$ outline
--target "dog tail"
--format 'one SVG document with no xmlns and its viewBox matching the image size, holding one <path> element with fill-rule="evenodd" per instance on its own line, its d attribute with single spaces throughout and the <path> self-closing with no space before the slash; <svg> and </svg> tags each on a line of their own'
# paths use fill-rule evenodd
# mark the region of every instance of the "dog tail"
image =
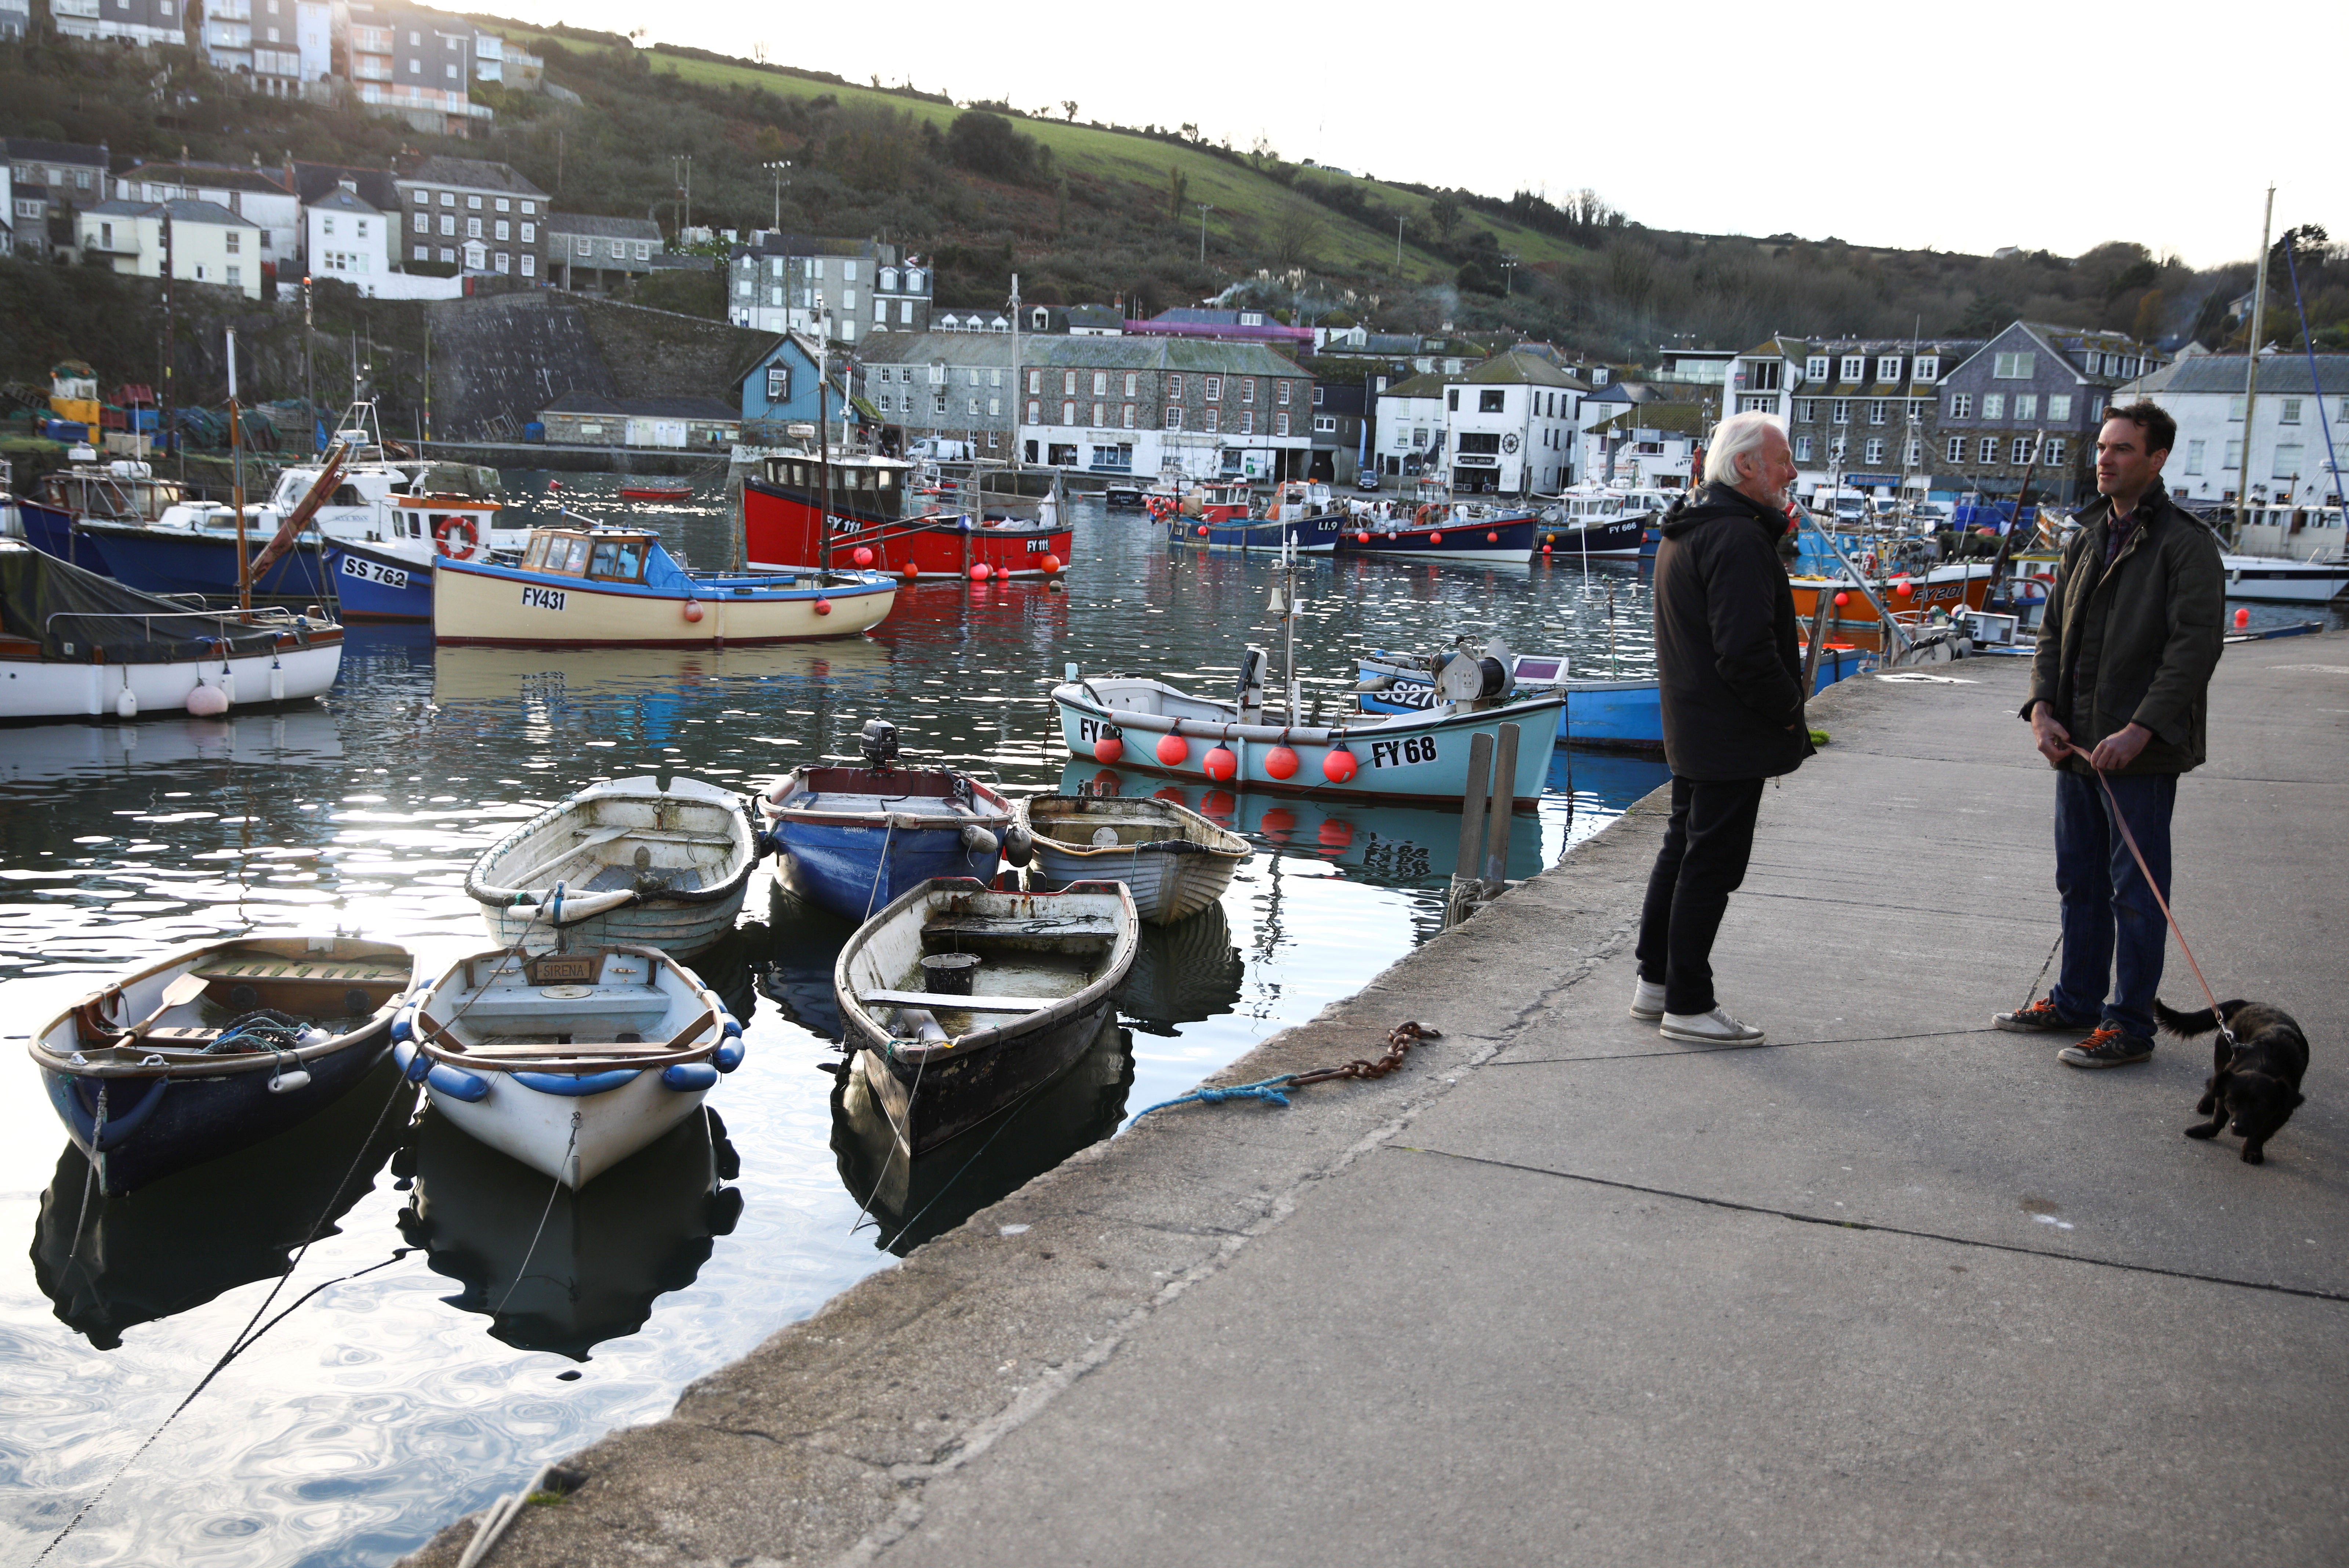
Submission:
<svg viewBox="0 0 2349 1568">
<path fill-rule="evenodd" d="M 2176 1036 L 2189 1037 L 2209 1033 L 2216 1029 L 2221 1018 L 2230 1019 L 2247 1003 L 2240 999 L 2222 1002 L 2216 1010 L 2207 1008 L 2190 1012 L 2178 1012 L 2157 1000 L 2153 1003 L 2154 1013 L 2161 1028 Z"/>
</svg>

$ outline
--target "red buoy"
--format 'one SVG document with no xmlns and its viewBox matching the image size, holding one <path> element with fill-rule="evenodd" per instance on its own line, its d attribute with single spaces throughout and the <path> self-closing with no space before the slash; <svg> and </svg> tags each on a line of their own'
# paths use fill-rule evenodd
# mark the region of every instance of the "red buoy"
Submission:
<svg viewBox="0 0 2349 1568">
<path fill-rule="evenodd" d="M 1430 544 L 1442 544 L 1443 535 L 1439 530 L 1430 533 L 1429 538 Z"/>
<path fill-rule="evenodd" d="M 688 623 L 697 623 L 703 618 L 704 610 L 697 601 L 689 599 L 683 605 L 682 617 Z"/>
<path fill-rule="evenodd" d="M 910 583 L 917 579 L 918 574 L 916 566 L 911 563 L 907 563 L 902 569 L 901 574 L 905 580 Z"/>
<path fill-rule="evenodd" d="M 1061 569 L 1063 564 L 1056 555 L 1047 553 L 1041 559 L 1040 563 L 1040 567 L 1046 576 L 1057 575 Z"/>
<path fill-rule="evenodd" d="M 1321 765 L 1325 777 L 1331 782 L 1342 784 L 1350 781 L 1357 774 L 1359 765 L 1356 756 L 1341 740 L 1324 755 Z"/>
<path fill-rule="evenodd" d="M 978 563 L 971 567 L 969 573 L 970 579 L 975 582 L 986 582 L 991 575 L 991 568 L 986 563 Z"/>
<path fill-rule="evenodd" d="M 1910 597 L 1913 591 L 1911 584 L 1905 579 L 1895 584 L 1894 591 L 1897 597 L 1904 598 Z"/>
<path fill-rule="evenodd" d="M 2234 613 L 2234 625 L 2239 629 L 2248 628 L 2251 618 L 2249 608 L 2238 608 Z"/>
<path fill-rule="evenodd" d="M 1104 764 L 1113 764 L 1121 759 L 1123 752 L 1123 743 L 1121 737 L 1112 734 L 1103 734 L 1097 739 L 1093 748 L 1093 753 L 1097 761 Z"/>
<path fill-rule="evenodd" d="M 1552 547 L 1549 544 L 1546 543 L 1542 545 L 1541 553 L 1547 556 L 1552 554 Z"/>
<path fill-rule="evenodd" d="M 1235 777 L 1238 766 L 1237 757 L 1227 745 L 1220 742 L 1207 752 L 1203 759 L 1203 768 L 1210 779 L 1218 783 L 1227 783 Z"/>
<path fill-rule="evenodd" d="M 1358 544 L 1368 545 L 1371 541 L 1371 534 L 1366 530 L 1358 532 L 1357 536 Z"/>
<path fill-rule="evenodd" d="M 1497 531 L 1488 531 L 1486 537 L 1488 543 L 1498 544 L 1500 536 Z"/>
<path fill-rule="evenodd" d="M 1188 743 L 1180 736 L 1171 732 L 1160 739 L 1155 747 L 1155 754 L 1162 764 L 1170 767 L 1181 765 L 1188 757 Z"/>
<path fill-rule="evenodd" d="M 1195 532 L 1198 536 L 1205 537 L 1209 535 L 1209 526 L 1204 523 L 1196 526 Z"/>
<path fill-rule="evenodd" d="M 1837 591 L 1833 597 L 1833 601 L 1834 606 L 1840 608 L 1847 605 L 1849 601 L 1849 594 L 1846 591 Z"/>
<path fill-rule="evenodd" d="M 814 602 L 812 607 L 815 614 L 819 616 L 827 616 L 832 612 L 833 607 L 831 602 L 828 598 L 819 597 Z"/>
<path fill-rule="evenodd" d="M 866 568 L 872 566 L 875 558 L 874 552 L 868 547 L 859 545 L 852 553 L 852 560 L 854 566 L 860 568 Z"/>
<path fill-rule="evenodd" d="M 1264 756 L 1263 764 L 1266 774 L 1277 781 L 1287 781 L 1299 771 L 1299 760 L 1296 752 L 1284 742 L 1277 745 Z"/>
</svg>

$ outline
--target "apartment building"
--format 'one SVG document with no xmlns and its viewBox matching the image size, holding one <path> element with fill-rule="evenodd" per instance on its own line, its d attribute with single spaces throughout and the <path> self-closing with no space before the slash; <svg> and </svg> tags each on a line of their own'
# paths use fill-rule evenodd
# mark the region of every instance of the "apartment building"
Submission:
<svg viewBox="0 0 2349 1568">
<path fill-rule="evenodd" d="M 754 231 L 748 243 L 732 247 L 728 263 L 729 318 L 736 325 L 768 331 L 821 335 L 833 341 L 854 343 L 877 333 L 926 334 L 931 330 L 931 272 L 918 257 L 878 241 Z"/>
<path fill-rule="evenodd" d="M 446 267 L 537 278 L 540 275 L 541 229 L 547 220 L 547 195 L 505 163 L 432 155 L 394 180 L 401 230 L 397 243 L 403 265 L 409 269 Z"/>
</svg>

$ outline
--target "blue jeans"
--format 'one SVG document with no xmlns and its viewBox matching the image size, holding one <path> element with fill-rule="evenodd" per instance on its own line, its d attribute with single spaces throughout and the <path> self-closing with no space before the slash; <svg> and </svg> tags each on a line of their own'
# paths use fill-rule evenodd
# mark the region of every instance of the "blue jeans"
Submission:
<svg viewBox="0 0 2349 1568">
<path fill-rule="evenodd" d="M 2162 912 L 2111 815 L 2111 805 L 2098 778 L 2066 769 L 2058 773 L 2054 833 L 2057 884 L 2061 903 L 2062 964 L 2050 999 L 2066 1018 L 2095 1018 L 2132 1036 L 2150 1040 L 2156 1028 L 2151 1010 L 2162 976 L 2168 930 Z M 2178 776 L 2165 774 L 2106 778 L 2165 900 L 2171 886 L 2170 825 Z"/>
</svg>

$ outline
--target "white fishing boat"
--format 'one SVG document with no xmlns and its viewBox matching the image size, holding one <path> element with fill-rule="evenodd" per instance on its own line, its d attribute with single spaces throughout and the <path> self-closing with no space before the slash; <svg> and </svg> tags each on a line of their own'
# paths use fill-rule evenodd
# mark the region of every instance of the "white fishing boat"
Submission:
<svg viewBox="0 0 2349 1568">
<path fill-rule="evenodd" d="M 203 611 L 135 590 L 16 540 L 0 540 L 0 722 L 89 718 L 127 719 L 162 711 L 217 715 L 239 709 L 315 699 L 331 688 L 340 669 L 343 628 L 330 622 L 282 610 Z"/>
<path fill-rule="evenodd" d="M 2297 558 L 2229 553 L 2221 556 L 2227 598 L 2265 602 L 2326 604 L 2349 588 L 2349 561 L 2339 557 Z"/>
<path fill-rule="evenodd" d="M 711 1086 L 743 1059 L 740 1028 L 713 992 L 667 954 L 641 946 L 615 945 L 535 955 L 512 948 L 467 957 L 410 999 L 391 1022 L 394 1056 L 409 1081 L 422 1084 L 437 1112 L 471 1136 L 575 1190 L 655 1140 L 697 1109 Z"/>
<path fill-rule="evenodd" d="M 466 890 L 480 905 L 492 940 L 501 945 L 545 949 L 562 943 L 638 942 L 686 957 L 709 946 L 734 926 L 759 853 L 743 797 L 703 781 L 678 775 L 664 787 L 653 776 L 640 776 L 592 784 L 520 826 L 481 856 L 467 873 Z"/>
<path fill-rule="evenodd" d="M 1015 806 L 1017 822 L 1031 834 L 1034 869 L 1053 882 L 1116 881 L 1128 886 L 1141 920 L 1169 925 L 1217 901 L 1250 850 L 1247 840 L 1181 805 L 1150 798 L 1055 795 L 1024 797 Z"/>
<path fill-rule="evenodd" d="M 834 985 L 850 1047 L 864 1054 L 859 1064 L 905 1151 L 916 1155 L 1013 1106 L 1056 1078 L 1091 1046 L 1108 1016 L 1137 950 L 1139 923 L 1133 896 L 1123 883 L 1084 884 L 1057 893 L 994 892 L 974 880 L 926 881 L 885 907 L 850 938 L 834 964 Z"/>
</svg>

